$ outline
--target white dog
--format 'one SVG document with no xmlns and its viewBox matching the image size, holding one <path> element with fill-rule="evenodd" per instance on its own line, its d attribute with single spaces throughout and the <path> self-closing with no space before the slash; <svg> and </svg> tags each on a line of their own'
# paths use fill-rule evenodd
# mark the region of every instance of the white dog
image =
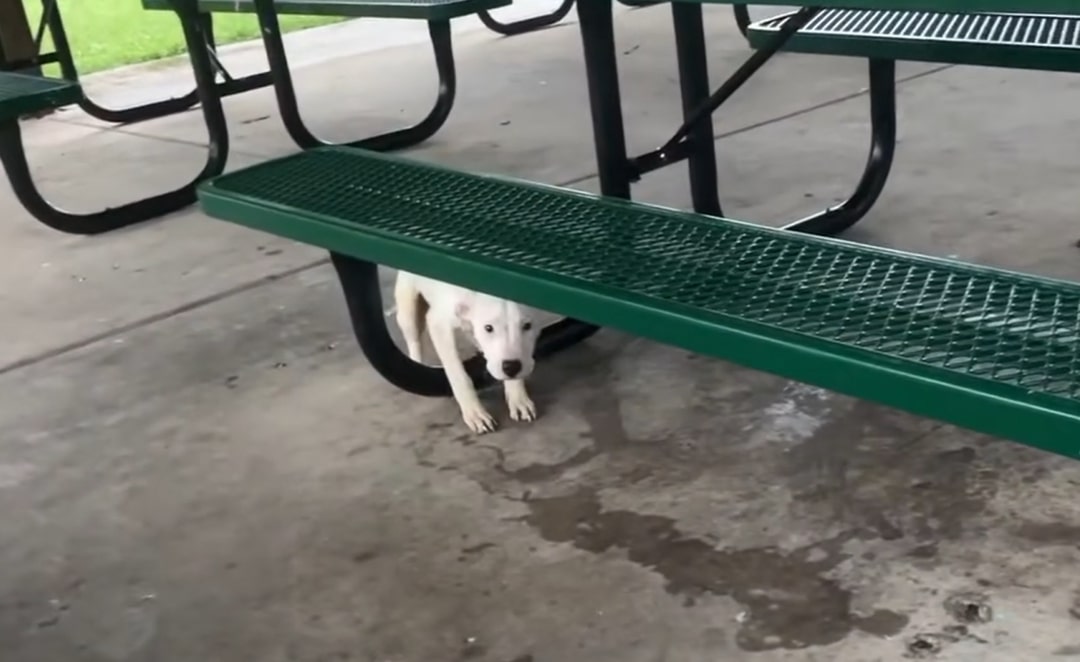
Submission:
<svg viewBox="0 0 1080 662">
<path fill-rule="evenodd" d="M 483 406 L 465 369 L 455 341 L 455 331 L 462 330 L 485 356 L 487 372 L 503 383 L 510 416 L 513 420 L 530 421 L 536 419 L 536 407 L 527 394 L 524 381 L 534 369 L 534 351 L 540 328 L 536 310 L 502 299 L 399 270 L 395 287 L 396 318 L 403 335 L 410 358 L 422 363 L 421 338 L 426 328 L 466 424 L 479 435 L 496 429 L 496 422 Z"/>
</svg>

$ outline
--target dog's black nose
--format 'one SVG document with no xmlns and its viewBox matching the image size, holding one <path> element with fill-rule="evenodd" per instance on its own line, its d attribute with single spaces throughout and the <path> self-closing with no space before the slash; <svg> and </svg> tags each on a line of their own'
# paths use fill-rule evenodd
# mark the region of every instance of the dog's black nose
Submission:
<svg viewBox="0 0 1080 662">
<path fill-rule="evenodd" d="M 508 378 L 513 378 L 522 371 L 522 363 L 518 360 L 504 360 L 501 365 L 502 370 Z"/>
</svg>

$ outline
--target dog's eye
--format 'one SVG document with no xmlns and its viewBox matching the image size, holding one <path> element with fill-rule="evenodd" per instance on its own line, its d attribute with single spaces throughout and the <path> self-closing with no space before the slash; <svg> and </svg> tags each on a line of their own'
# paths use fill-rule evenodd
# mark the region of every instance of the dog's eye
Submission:
<svg viewBox="0 0 1080 662">
<path fill-rule="evenodd" d="M 530 322 L 525 322 L 521 328 L 525 331 L 530 331 L 532 327 L 532 323 Z"/>
<path fill-rule="evenodd" d="M 485 332 L 489 333 L 493 333 L 494 329 L 492 325 L 485 325 L 484 328 Z"/>
</svg>

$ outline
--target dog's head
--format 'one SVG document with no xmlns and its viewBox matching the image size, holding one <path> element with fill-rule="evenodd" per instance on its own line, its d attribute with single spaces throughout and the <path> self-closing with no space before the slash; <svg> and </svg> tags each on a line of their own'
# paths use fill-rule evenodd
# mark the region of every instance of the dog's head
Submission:
<svg viewBox="0 0 1080 662">
<path fill-rule="evenodd" d="M 464 327 L 469 330 L 473 340 L 485 357 L 487 370 L 495 378 L 501 380 L 527 378 L 534 368 L 534 352 L 540 328 L 536 310 L 523 305 L 479 293 L 458 304 L 456 312 Z"/>
</svg>

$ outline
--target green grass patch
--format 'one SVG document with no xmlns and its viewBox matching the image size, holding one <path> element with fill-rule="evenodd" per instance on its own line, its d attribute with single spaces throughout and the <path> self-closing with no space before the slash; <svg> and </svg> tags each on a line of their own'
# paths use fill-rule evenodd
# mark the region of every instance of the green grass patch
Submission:
<svg viewBox="0 0 1080 662">
<path fill-rule="evenodd" d="M 178 55 L 186 51 L 178 18 L 170 11 L 143 11 L 139 0 L 70 0 L 60 5 L 79 73 L 88 73 Z M 215 35 L 219 45 L 258 38 L 258 21 L 253 14 L 214 14 Z M 341 21 L 336 17 L 298 16 L 280 16 L 281 29 L 289 31 Z M 35 33 L 43 4 L 38 0 L 24 0 L 31 24 L 31 31 Z M 52 50 L 47 39 L 45 50 Z"/>
</svg>

